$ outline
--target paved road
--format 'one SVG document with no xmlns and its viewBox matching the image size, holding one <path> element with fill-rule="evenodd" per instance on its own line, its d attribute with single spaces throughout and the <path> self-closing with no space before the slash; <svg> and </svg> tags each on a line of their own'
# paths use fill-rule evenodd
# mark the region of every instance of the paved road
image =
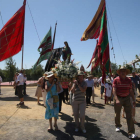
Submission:
<svg viewBox="0 0 140 140">
<path fill-rule="evenodd" d="M 15 104 L 19 103 L 18 98 L 14 94 L 14 89 L 11 87 L 2 87 L 2 95 L 0 95 L 0 140 L 56 140 L 87 140 L 85 139 L 92 140 L 128 140 L 127 133 L 127 129 L 126 120 L 122 118 L 121 121 L 123 126 L 120 133 L 115 132 L 114 121 L 114 114 L 113 105 L 104 105 L 104 100 L 100 99 L 99 94 L 99 90 L 97 89 L 95 90 L 96 94 L 96 99 L 95 97 L 96 104 L 89 106 L 86 110 L 86 117 L 85 124 L 87 132 L 85 135 L 81 131 L 77 133 L 74 130 L 74 119 L 72 115 L 72 110 L 70 105 L 63 104 L 62 108 L 62 112 L 59 114 L 59 118 L 58 123 L 59 131 L 52 131 L 51 133 L 47 131 L 48 125 L 48 120 L 44 120 L 45 108 L 42 106 L 37 105 L 36 99 L 34 96 L 36 87 L 27 87 L 27 94 L 30 95 L 25 97 L 25 104 L 22 108 L 18 108 Z M 137 109 L 136 120 L 140 122 L 140 100 L 138 101 L 136 111 Z M 140 123 L 135 126 L 136 130 L 136 135 L 140 136 Z"/>
</svg>

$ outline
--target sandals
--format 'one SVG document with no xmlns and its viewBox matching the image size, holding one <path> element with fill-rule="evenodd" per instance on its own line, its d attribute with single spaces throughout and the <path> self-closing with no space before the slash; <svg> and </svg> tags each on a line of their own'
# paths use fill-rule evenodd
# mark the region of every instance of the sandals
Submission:
<svg viewBox="0 0 140 140">
<path fill-rule="evenodd" d="M 48 132 L 54 130 L 52 128 L 48 128 Z"/>
<path fill-rule="evenodd" d="M 54 125 L 56 131 L 59 130 L 57 125 Z"/>
</svg>

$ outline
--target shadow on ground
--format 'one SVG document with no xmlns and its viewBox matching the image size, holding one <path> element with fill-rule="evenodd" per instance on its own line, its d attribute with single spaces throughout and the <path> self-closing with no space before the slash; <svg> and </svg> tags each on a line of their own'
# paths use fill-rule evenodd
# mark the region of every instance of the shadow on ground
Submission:
<svg viewBox="0 0 140 140">
<path fill-rule="evenodd" d="M 92 107 L 96 107 L 100 109 L 105 109 L 104 105 L 105 107 L 105 105 L 99 103 L 96 103 L 91 105 Z"/>
<path fill-rule="evenodd" d="M 73 117 L 70 116 L 66 114 L 61 112 L 61 114 L 59 114 L 60 119 L 64 121 L 66 121 L 66 125 L 64 127 L 66 133 L 65 133 L 61 131 L 57 131 L 59 132 L 54 131 L 50 132 L 52 134 L 57 137 L 55 138 L 58 140 L 72 140 L 76 139 L 74 138 L 78 136 L 80 137 L 83 137 L 90 140 L 91 138 L 91 140 L 94 139 L 99 140 L 103 140 L 107 139 L 101 134 L 101 131 L 99 127 L 95 124 L 94 123 L 94 122 L 98 121 L 87 116 L 85 116 L 85 127 L 87 131 L 87 133 L 85 134 L 81 132 L 83 131 L 79 130 L 79 132 L 75 132 L 75 123 L 73 121 Z"/>
<path fill-rule="evenodd" d="M 4 97 L 0 98 L 1 101 L 19 101 L 19 98 L 17 97 Z M 37 101 L 37 99 L 29 96 L 24 96 L 24 101 Z"/>
</svg>

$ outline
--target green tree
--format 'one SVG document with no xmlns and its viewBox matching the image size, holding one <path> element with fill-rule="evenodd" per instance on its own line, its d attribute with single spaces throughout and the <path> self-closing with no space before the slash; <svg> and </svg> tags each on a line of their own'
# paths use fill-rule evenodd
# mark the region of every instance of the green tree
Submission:
<svg viewBox="0 0 140 140">
<path fill-rule="evenodd" d="M 42 75 L 43 77 L 44 72 L 45 72 L 42 65 L 40 63 L 33 72 L 33 65 L 32 67 L 30 75 L 32 81 L 33 80 L 38 80 L 38 77 L 39 79 Z M 27 77 L 28 79 L 28 74 Z"/>
<path fill-rule="evenodd" d="M 5 60 L 6 64 L 5 70 L 6 68 L 5 72 L 4 76 L 5 74 L 5 80 L 8 81 L 13 81 L 13 78 L 16 71 L 16 64 L 15 60 L 11 59 L 13 58 L 11 57 Z"/>
</svg>

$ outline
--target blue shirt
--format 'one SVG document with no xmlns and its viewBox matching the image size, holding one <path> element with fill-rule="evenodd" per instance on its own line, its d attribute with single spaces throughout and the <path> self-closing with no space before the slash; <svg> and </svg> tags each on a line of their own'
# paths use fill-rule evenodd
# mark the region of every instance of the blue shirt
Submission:
<svg viewBox="0 0 140 140">
<path fill-rule="evenodd" d="M 135 77 L 131 77 L 131 79 L 134 83 L 136 88 L 138 88 L 138 85 L 139 77 L 135 75 Z"/>
</svg>

